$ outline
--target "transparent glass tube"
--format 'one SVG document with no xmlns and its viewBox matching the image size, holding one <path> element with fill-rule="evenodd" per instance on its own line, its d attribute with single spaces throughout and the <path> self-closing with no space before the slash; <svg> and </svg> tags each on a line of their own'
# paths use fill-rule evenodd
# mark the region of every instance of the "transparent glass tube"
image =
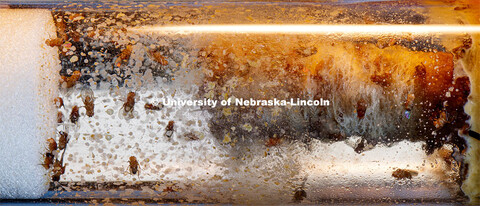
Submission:
<svg viewBox="0 0 480 206">
<path fill-rule="evenodd" d="M 5 132 L 0 138 L 5 159 L 1 161 L 0 196 L 1 200 L 31 198 L 40 201 L 110 201 L 117 202 L 258 203 L 296 203 L 459 202 L 478 200 L 478 145 L 475 101 L 479 37 L 478 6 L 472 1 L 445 3 L 383 1 L 297 2 L 216 1 L 210 2 L 169 2 L 163 1 L 113 2 L 2 1 L 0 5 L 1 56 L 4 87 L 0 91 L 6 99 L 0 106 L 0 124 Z"/>
</svg>

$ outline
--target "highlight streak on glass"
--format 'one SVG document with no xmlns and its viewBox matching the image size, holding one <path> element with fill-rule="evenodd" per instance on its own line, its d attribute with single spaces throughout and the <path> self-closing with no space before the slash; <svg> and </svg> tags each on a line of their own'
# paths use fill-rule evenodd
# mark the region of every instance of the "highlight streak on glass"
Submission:
<svg viewBox="0 0 480 206">
<path fill-rule="evenodd" d="M 172 32 L 181 34 L 198 33 L 271 33 L 306 34 L 397 34 L 401 33 L 408 34 L 441 34 L 476 33 L 480 32 L 480 25 L 263 25 L 259 24 L 255 25 L 250 25 L 241 24 L 237 25 L 194 25 L 172 26 L 150 26 L 129 28 L 131 31 L 163 33 L 172 33 Z"/>
</svg>

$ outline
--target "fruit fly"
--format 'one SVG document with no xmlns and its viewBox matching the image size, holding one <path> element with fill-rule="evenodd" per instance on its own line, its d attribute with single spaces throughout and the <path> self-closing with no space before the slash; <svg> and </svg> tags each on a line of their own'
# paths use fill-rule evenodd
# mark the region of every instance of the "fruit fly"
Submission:
<svg viewBox="0 0 480 206">
<path fill-rule="evenodd" d="M 293 202 L 294 201 L 295 203 L 299 203 L 303 201 L 307 196 L 307 195 L 306 191 L 300 188 L 298 189 L 294 192 Z"/>
<path fill-rule="evenodd" d="M 76 124 L 79 118 L 79 110 L 78 106 L 74 105 L 76 106 L 73 106 L 70 116 L 70 121 L 75 124 Z"/>
<path fill-rule="evenodd" d="M 61 97 L 57 97 L 54 99 L 54 103 L 57 108 L 60 108 L 64 106 L 63 99 Z"/>
<path fill-rule="evenodd" d="M 65 153 L 65 150 L 64 150 L 62 154 L 61 158 L 59 161 L 56 157 L 53 163 L 52 176 L 52 181 L 56 182 L 60 180 L 60 176 L 64 174 L 65 172 L 65 165 L 63 165 L 63 161 Z M 65 149 L 65 147 L 63 148 Z"/>
<path fill-rule="evenodd" d="M 193 140 L 199 140 L 199 138 L 196 134 L 192 132 L 187 132 L 189 133 L 184 134 L 184 136 L 186 139 Z"/>
<path fill-rule="evenodd" d="M 53 165 L 52 173 L 53 171 L 52 180 L 56 182 L 60 180 L 60 176 L 64 174 L 65 172 L 65 166 L 63 164 L 63 160 L 61 160 L 56 159 Z M 63 159 L 63 157 L 61 158 Z"/>
<path fill-rule="evenodd" d="M 45 169 L 49 169 L 53 163 L 54 159 L 54 155 L 51 153 L 46 153 L 45 156 L 44 163 L 41 165 L 44 166 Z"/>
<path fill-rule="evenodd" d="M 171 137 L 173 135 L 174 125 L 174 121 L 169 121 L 166 127 L 166 131 L 165 135 L 168 137 Z"/>
<path fill-rule="evenodd" d="M 265 146 L 268 147 L 276 146 L 282 143 L 282 139 L 278 137 L 271 137 L 266 141 Z"/>
<path fill-rule="evenodd" d="M 366 113 L 367 105 L 366 101 L 362 99 L 360 99 L 357 103 L 357 109 L 356 107 L 357 116 L 359 119 L 363 119 Z"/>
<path fill-rule="evenodd" d="M 57 123 L 63 123 L 64 119 L 63 118 L 63 113 L 59 111 L 58 113 L 57 111 Z"/>
<path fill-rule="evenodd" d="M 126 61 L 130 58 L 131 54 L 133 49 L 131 45 L 127 45 L 125 49 L 124 48 L 118 56 L 115 62 L 115 66 L 119 67 Z"/>
<path fill-rule="evenodd" d="M 83 102 L 84 102 L 85 107 L 86 111 L 86 115 L 89 117 L 92 117 L 94 114 L 94 101 L 92 97 L 88 96 L 86 96 Z"/>
<path fill-rule="evenodd" d="M 438 129 L 442 127 L 448 122 L 447 117 L 447 115 L 445 111 L 442 111 L 439 116 L 438 118 L 433 121 L 435 127 Z"/>
<path fill-rule="evenodd" d="M 418 175 L 418 172 L 412 170 L 404 169 L 397 169 L 392 173 L 392 177 L 395 177 L 397 179 L 412 179 L 412 177 Z"/>
<path fill-rule="evenodd" d="M 129 92 L 127 96 L 127 100 L 126 101 L 123 105 L 124 112 L 128 113 L 132 111 L 133 111 L 135 103 L 135 96 L 136 96 L 135 92 Z"/>
<path fill-rule="evenodd" d="M 139 170 L 139 164 L 135 156 L 130 156 L 129 161 L 129 168 L 131 173 L 136 175 Z"/>
<path fill-rule="evenodd" d="M 175 191 L 172 186 L 167 186 L 164 190 L 163 188 L 163 192 L 175 192 Z"/>
<path fill-rule="evenodd" d="M 61 46 L 64 42 L 64 39 L 60 38 L 54 38 L 50 39 L 47 39 L 45 42 L 48 46 L 53 47 L 57 47 Z"/>
<path fill-rule="evenodd" d="M 153 60 L 158 63 L 165 66 L 166 64 L 167 66 L 168 62 L 164 56 L 158 51 L 155 51 L 152 50 L 148 51 L 148 53 Z"/>
<path fill-rule="evenodd" d="M 144 107 L 146 110 L 156 110 L 156 111 L 160 110 L 164 107 L 163 104 L 160 103 L 156 105 L 148 103 L 146 103 Z"/>
<path fill-rule="evenodd" d="M 52 138 L 48 138 L 50 139 L 47 139 L 48 147 L 48 149 L 47 147 L 49 153 L 50 153 L 56 150 L 57 149 L 57 145 L 56 141 Z"/>
<path fill-rule="evenodd" d="M 65 76 L 61 76 L 60 82 L 62 86 L 62 87 L 69 88 L 73 87 L 80 78 L 82 76 L 80 71 L 74 71 L 72 75 L 69 77 Z"/>
<path fill-rule="evenodd" d="M 93 117 L 94 115 L 94 97 L 93 92 L 92 90 L 88 88 L 89 89 L 84 89 L 82 92 L 82 97 L 85 109 L 86 109 L 86 115 L 89 117 Z"/>
<path fill-rule="evenodd" d="M 68 133 L 61 131 L 60 130 L 59 135 L 60 135 L 58 143 L 58 148 L 61 150 L 65 149 L 67 144 L 69 140 L 68 137 Z"/>
</svg>

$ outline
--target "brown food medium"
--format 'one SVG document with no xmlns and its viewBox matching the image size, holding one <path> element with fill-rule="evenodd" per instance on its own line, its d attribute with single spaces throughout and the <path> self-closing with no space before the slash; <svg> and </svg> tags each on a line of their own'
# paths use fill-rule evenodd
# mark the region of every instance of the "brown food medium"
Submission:
<svg viewBox="0 0 480 206">
<path fill-rule="evenodd" d="M 52 138 L 48 138 L 50 139 L 47 139 L 48 146 L 47 150 L 48 148 L 48 152 L 50 152 L 50 153 L 56 150 L 57 149 L 57 145 L 56 141 Z"/>
<path fill-rule="evenodd" d="M 150 103 L 146 103 L 144 106 L 145 109 L 148 110 L 155 110 L 157 111 L 162 109 L 163 107 L 163 105 L 159 103 L 160 104 L 155 105 Z"/>
<path fill-rule="evenodd" d="M 136 93 L 134 92 L 129 92 L 127 96 L 127 100 L 126 101 L 123 105 L 123 108 L 126 113 L 133 111 L 135 103 L 135 99 Z"/>
<path fill-rule="evenodd" d="M 65 149 L 68 142 L 68 133 L 61 131 L 60 130 L 59 135 L 60 135 L 58 143 L 58 148 L 61 150 Z"/>
<path fill-rule="evenodd" d="M 131 55 L 133 49 L 132 45 L 127 45 L 121 52 L 117 57 L 116 61 L 115 62 L 115 66 L 119 67 L 123 65 L 124 63 L 128 61 Z"/>
<path fill-rule="evenodd" d="M 359 119 L 363 119 L 366 113 L 367 105 L 366 101 L 363 99 L 361 99 L 357 101 L 356 109 L 357 115 L 357 116 Z"/>
<path fill-rule="evenodd" d="M 446 93 L 448 89 L 452 84 L 453 80 L 453 70 L 454 66 L 452 53 L 438 52 L 430 55 L 436 56 L 435 61 L 433 62 L 428 62 L 424 64 L 417 65 L 414 77 L 414 81 L 416 85 L 416 90 L 421 90 L 423 95 L 417 95 L 421 96 L 424 101 L 428 101 L 433 104 L 426 104 L 429 105 L 433 105 L 430 107 L 435 107 L 438 102 L 442 102 Z"/>
<path fill-rule="evenodd" d="M 70 116 L 70 121 L 75 124 L 75 122 L 76 124 L 79 118 L 79 110 L 78 106 L 74 105 L 76 106 L 73 106 Z"/>
<path fill-rule="evenodd" d="M 168 60 L 167 62 L 166 57 L 163 56 L 160 52 L 161 51 L 155 51 L 151 50 L 149 51 L 148 52 L 148 53 L 153 60 L 158 63 L 164 66 L 167 65 L 168 65 Z"/>
<path fill-rule="evenodd" d="M 457 128 L 461 128 L 465 123 L 463 107 L 466 102 L 462 102 L 463 98 L 452 98 L 454 96 L 459 96 L 450 91 L 452 97 L 448 98 L 445 94 L 453 86 L 454 54 L 446 52 L 426 52 L 412 51 L 400 45 L 382 49 L 374 48 L 369 44 L 360 44 L 352 51 L 349 44 L 343 44 L 339 43 L 340 47 L 344 45 L 346 49 L 340 49 L 356 54 L 352 64 L 357 64 L 354 69 L 361 68 L 362 76 L 367 73 L 365 80 L 377 84 L 384 84 L 383 78 L 388 81 L 388 75 L 382 78 L 381 74 L 390 73 L 393 81 L 385 91 L 393 91 L 392 85 L 405 84 L 409 86 L 413 83 L 415 91 L 409 94 L 405 103 L 405 109 L 411 112 L 411 120 L 406 120 L 415 124 L 417 128 L 407 129 L 413 132 L 407 132 L 401 128 L 393 133 L 393 141 L 404 139 L 417 140 L 427 140 L 425 151 L 432 154 L 435 149 L 440 147 L 447 141 L 452 141 L 454 145 L 465 148 L 464 139 L 457 135 Z M 225 40 L 223 45 L 208 47 L 200 49 L 198 57 L 213 74 L 207 79 L 222 86 L 228 79 L 229 75 L 246 79 L 250 77 L 255 80 L 255 76 L 247 69 L 228 69 L 235 64 L 247 64 L 244 59 L 252 59 L 266 53 L 247 53 L 243 51 L 253 51 L 244 48 L 251 44 L 258 45 L 252 40 L 233 42 Z M 343 72 L 334 73 L 337 68 L 336 64 L 345 65 L 341 62 L 343 58 L 336 52 L 328 53 L 329 48 L 327 44 L 325 47 L 319 46 L 319 53 L 307 61 L 313 63 L 304 65 L 310 70 L 308 74 L 314 75 L 313 79 L 318 82 L 317 85 L 327 84 L 342 85 Z M 435 127 L 434 121 L 441 116 L 441 111 L 446 111 L 447 120 L 439 129 Z M 218 131 L 222 131 L 224 127 L 218 119 L 211 122 L 219 122 L 211 127 Z M 357 108 L 356 112 L 359 119 L 365 118 L 365 112 Z M 336 75 L 332 81 L 321 76 L 330 73 Z M 245 94 L 237 89 L 232 91 L 230 95 Z M 275 53 L 280 46 L 271 47 L 270 53 Z M 278 62 L 284 62 L 291 68 L 292 63 L 282 59 Z M 462 91 L 468 97 L 469 90 L 466 86 Z M 236 58 L 232 60 L 228 57 L 229 53 L 234 53 Z M 289 53 L 288 48 L 278 53 L 282 54 Z M 363 151 L 363 147 L 358 146 L 355 151 Z M 263 61 L 261 67 L 271 64 Z M 384 60 L 375 61 L 377 57 L 382 57 Z M 220 134 L 217 138 L 222 138 L 224 134 Z M 467 48 L 470 41 L 466 40 Z M 391 92 L 386 95 L 396 95 Z M 448 106 L 443 104 L 447 100 Z M 292 75 L 290 79 L 294 79 L 293 72 Z M 318 59 L 317 63 L 312 59 Z M 323 90 L 319 94 L 324 95 Z M 459 104 L 454 103 L 458 99 Z M 370 69 L 365 68 L 368 64 Z M 357 63 L 359 59 L 363 61 Z M 359 106 L 358 104 L 350 107 Z"/>
<path fill-rule="evenodd" d="M 295 51 L 296 54 L 303 57 L 308 57 L 314 55 L 318 52 L 316 47 L 312 46 L 310 47 L 300 47 L 297 49 Z"/>
<path fill-rule="evenodd" d="M 54 99 L 54 103 L 57 108 L 59 108 L 64 107 L 64 103 L 62 98 L 61 97 L 57 97 Z"/>
<path fill-rule="evenodd" d="M 412 179 L 412 177 L 418 175 L 418 172 L 412 170 L 404 169 L 397 169 L 392 173 L 392 177 L 396 177 L 395 178 L 400 180 L 401 179 Z"/>
<path fill-rule="evenodd" d="M 426 71 L 426 67 L 422 64 L 415 66 L 415 71 L 413 76 L 415 88 L 415 97 L 419 97 L 423 99 L 423 96 L 424 98 L 426 92 L 425 89 L 427 85 L 426 84 L 425 79 L 427 78 Z"/>
<path fill-rule="evenodd" d="M 470 37 L 469 38 L 465 38 L 462 43 L 463 44 L 459 46 L 451 50 L 454 55 L 455 59 L 458 59 L 463 58 L 466 52 L 466 50 L 470 49 L 472 45 L 473 41 Z"/>
<path fill-rule="evenodd" d="M 407 97 L 406 102 L 405 100 L 405 105 L 404 105 L 406 110 L 411 110 L 412 107 L 415 99 L 415 95 L 413 94 L 409 94 Z"/>
<path fill-rule="evenodd" d="M 136 157 L 134 156 L 130 156 L 129 161 L 129 167 L 131 174 L 137 174 L 139 167 L 139 165 Z"/>
<path fill-rule="evenodd" d="M 382 87 L 387 87 L 391 85 L 393 80 L 390 73 L 384 73 L 382 74 L 375 74 L 370 77 L 371 81 L 378 85 L 380 85 Z"/>
<path fill-rule="evenodd" d="M 452 155 L 453 155 L 453 151 L 444 147 L 443 147 L 439 149 L 438 150 L 438 154 L 447 164 L 451 165 L 453 163 L 454 159 Z"/>
<path fill-rule="evenodd" d="M 451 113 L 455 111 L 459 108 L 463 108 L 463 107 L 466 103 L 468 101 L 468 97 L 470 93 L 470 82 L 468 77 L 460 77 L 456 79 L 453 86 L 453 90 L 450 93 L 450 97 L 447 98 L 447 112 Z"/>
<path fill-rule="evenodd" d="M 60 112 L 57 112 L 57 123 L 63 123 L 64 122 L 63 117 L 64 117 L 62 112 L 58 111 Z"/>
<path fill-rule="evenodd" d="M 54 160 L 54 155 L 51 153 L 47 153 L 45 154 L 44 163 L 42 165 L 45 169 L 49 169 L 52 165 Z"/>
<path fill-rule="evenodd" d="M 266 148 L 267 147 L 271 147 L 276 146 L 282 143 L 283 141 L 283 139 L 279 137 L 271 137 L 267 139 L 265 143 Z"/>
<path fill-rule="evenodd" d="M 86 111 L 86 115 L 89 117 L 93 117 L 94 115 L 94 101 L 93 97 L 89 96 L 86 96 L 83 101 Z"/>
<path fill-rule="evenodd" d="M 467 103 L 470 92 L 470 82 L 468 77 L 460 77 L 455 80 L 453 87 L 453 91 L 450 92 L 450 97 L 447 98 L 447 105 L 445 108 L 446 112 L 449 116 L 454 117 L 450 122 L 449 120 L 449 126 L 453 126 L 457 130 L 459 130 L 465 126 L 466 122 L 469 118 L 467 114 L 465 113 L 464 109 L 464 105 Z M 463 138 L 457 137 L 459 138 L 463 140 Z M 463 148 L 460 149 L 463 150 Z"/>
<path fill-rule="evenodd" d="M 413 76 L 414 82 L 414 105 L 420 108 L 422 121 L 416 125 L 417 136 L 422 136 L 426 137 L 426 142 L 425 149 L 427 154 L 431 154 L 445 143 L 449 142 L 456 146 L 462 151 L 466 146 L 465 140 L 459 136 L 457 131 L 464 126 L 468 118 L 463 109 L 470 91 L 469 86 L 469 81 L 467 77 L 460 77 L 454 80 L 453 77 L 453 64 L 454 56 L 450 53 L 438 52 L 434 54 L 427 53 L 435 57 L 434 61 L 429 61 L 420 64 L 415 67 L 415 72 Z M 469 40 L 467 39 L 464 46 L 469 47 Z M 450 93 L 450 97 L 446 96 L 447 92 Z M 454 87 L 453 92 L 450 88 Z M 436 135 L 432 135 L 435 131 Z"/>
<path fill-rule="evenodd" d="M 445 143 L 449 143 L 457 147 L 461 151 L 466 149 L 466 140 L 458 134 L 459 130 L 461 132 L 465 125 L 468 125 L 467 121 L 469 117 L 464 110 L 464 106 L 468 100 L 468 97 L 470 93 L 470 83 L 468 77 L 459 77 L 454 82 L 452 91 L 450 91 L 450 97 L 445 97 L 441 103 L 442 106 L 437 108 L 429 113 L 425 113 L 426 115 L 430 115 L 433 122 L 432 124 L 437 134 L 436 138 L 431 138 L 427 140 L 426 148 L 429 153 L 433 153 L 434 150 L 440 148 Z M 446 104 L 442 103 L 446 102 Z"/>
<path fill-rule="evenodd" d="M 425 148 L 427 154 L 431 154 L 445 143 L 450 143 L 459 148 L 460 152 L 466 148 L 466 143 L 464 139 L 458 135 L 458 131 L 465 125 L 468 118 L 463 108 L 468 100 L 468 96 L 470 93 L 470 83 L 468 77 L 460 77 L 444 85 L 438 85 L 445 93 L 438 95 L 433 95 L 429 88 L 432 87 L 426 80 L 433 77 L 428 77 L 428 69 L 423 65 L 417 65 L 414 77 L 415 88 L 415 105 L 422 107 L 422 114 L 427 120 L 417 125 L 418 136 L 427 136 Z M 445 71 L 443 76 L 448 76 L 452 71 L 449 72 Z M 435 131 L 437 135 L 432 137 L 431 133 Z M 444 95 L 448 92 L 450 96 Z"/>
<path fill-rule="evenodd" d="M 76 85 L 77 82 L 80 78 L 82 76 L 80 71 L 74 71 L 72 75 L 68 77 L 66 76 L 61 76 L 60 83 L 61 85 L 65 84 L 66 88 L 70 88 Z"/>
</svg>

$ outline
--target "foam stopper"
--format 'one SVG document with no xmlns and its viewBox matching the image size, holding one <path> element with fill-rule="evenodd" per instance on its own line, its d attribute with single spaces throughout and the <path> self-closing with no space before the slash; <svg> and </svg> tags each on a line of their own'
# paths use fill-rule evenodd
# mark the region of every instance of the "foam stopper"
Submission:
<svg viewBox="0 0 480 206">
<path fill-rule="evenodd" d="M 0 174 L 0 199 L 17 198 L 27 199 L 41 197 L 49 188 L 49 179 L 46 169 L 42 166 L 46 148 L 46 139 L 55 135 L 55 126 L 56 109 L 52 101 L 58 94 L 58 75 L 60 64 L 57 49 L 46 45 L 45 41 L 50 38 L 56 38 L 56 31 L 51 12 L 47 10 L 13 9 L 0 9 L 0 126 Z"/>
</svg>

